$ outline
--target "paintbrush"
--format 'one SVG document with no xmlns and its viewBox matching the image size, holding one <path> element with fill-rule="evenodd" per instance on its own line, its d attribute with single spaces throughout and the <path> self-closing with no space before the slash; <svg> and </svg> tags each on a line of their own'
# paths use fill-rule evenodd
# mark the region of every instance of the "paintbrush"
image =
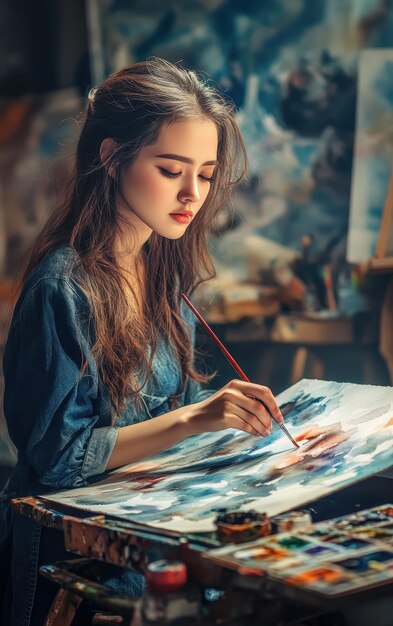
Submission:
<svg viewBox="0 0 393 626">
<path fill-rule="evenodd" d="M 229 352 L 199 312 L 184 293 L 180 295 L 210 335 L 214 340 L 232 366 L 242 379 L 247 382 L 251 382 L 247 375 L 244 372 L 236 361 Z M 284 424 L 277 422 L 284 433 L 295 447 L 299 448 L 300 446 L 291 435 Z M 260 399 L 256 398 L 259 402 L 265 406 L 266 410 L 268 410 L 265 404 Z"/>
</svg>

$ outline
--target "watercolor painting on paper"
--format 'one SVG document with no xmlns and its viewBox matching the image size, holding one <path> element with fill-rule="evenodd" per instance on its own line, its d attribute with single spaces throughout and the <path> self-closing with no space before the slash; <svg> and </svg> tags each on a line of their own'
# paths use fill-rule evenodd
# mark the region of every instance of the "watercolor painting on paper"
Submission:
<svg viewBox="0 0 393 626">
<path fill-rule="evenodd" d="M 275 427 L 269 439 L 258 438 L 233 429 L 194 436 L 147 460 L 135 463 L 112 472 L 103 480 L 86 487 L 43 496 L 47 500 L 90 511 L 108 514 L 141 523 L 178 532 L 203 532 L 213 530 L 217 509 L 225 507 L 245 510 L 252 509 L 274 515 L 305 504 L 388 468 L 392 465 L 393 427 L 393 388 L 315 380 L 302 380 L 277 396 L 289 430 L 302 446 L 296 450 L 279 428 Z"/>
<path fill-rule="evenodd" d="M 353 263 L 368 261 L 375 253 L 389 180 L 392 173 L 393 155 L 393 92 L 391 79 L 393 68 L 393 49 L 364 50 L 360 57 L 358 87 L 358 96 L 356 130 L 352 184 L 347 256 L 348 260 Z M 393 242 L 391 238 L 388 252 L 393 254 Z"/>
</svg>

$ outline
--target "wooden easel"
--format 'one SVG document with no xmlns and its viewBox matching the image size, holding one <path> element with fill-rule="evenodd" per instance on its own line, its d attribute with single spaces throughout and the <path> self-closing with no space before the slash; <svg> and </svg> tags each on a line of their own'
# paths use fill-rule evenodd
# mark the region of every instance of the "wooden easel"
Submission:
<svg viewBox="0 0 393 626">
<path fill-rule="evenodd" d="M 389 250 L 389 245 L 393 238 L 393 170 L 392 168 L 384 204 L 382 216 L 379 233 L 374 257 L 370 260 L 368 269 L 371 271 L 393 271 L 393 252 Z"/>
<path fill-rule="evenodd" d="M 374 257 L 370 260 L 367 268 L 370 273 L 393 273 L 393 253 L 389 248 L 391 245 L 393 230 L 393 170 L 392 168 L 384 204 L 379 234 Z M 380 324 L 379 352 L 384 358 L 388 368 L 391 381 L 393 385 L 393 355 L 392 351 L 393 341 L 393 333 L 392 326 L 393 318 L 392 314 L 393 306 L 393 277 L 392 277 L 387 288 L 381 311 Z"/>
</svg>

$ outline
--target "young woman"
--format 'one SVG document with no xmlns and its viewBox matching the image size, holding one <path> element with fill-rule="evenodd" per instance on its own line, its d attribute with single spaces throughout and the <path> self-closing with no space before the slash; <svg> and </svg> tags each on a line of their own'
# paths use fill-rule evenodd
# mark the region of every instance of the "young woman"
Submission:
<svg viewBox="0 0 393 626">
<path fill-rule="evenodd" d="M 74 177 L 68 200 L 54 212 L 34 245 L 12 321 L 4 357 L 5 392 L 4 409 L 11 436 L 19 452 L 19 459 L 3 497 L 1 532 L 3 551 L 8 547 L 13 565 L 6 595 L 4 623 L 15 626 L 42 623 L 54 591 L 36 574 L 39 563 L 54 561 L 60 552 L 50 531 L 12 512 L 9 498 L 86 485 L 88 480 L 104 471 L 147 457 L 194 434 L 234 427 L 254 435 L 268 436 L 272 428 L 271 415 L 278 423 L 284 419 L 269 388 L 235 379 L 214 393 L 200 386 L 209 379 L 196 371 L 193 364 L 194 317 L 182 303 L 180 292 L 190 295 L 198 284 L 214 275 L 205 240 L 211 225 L 227 202 L 234 185 L 242 178 L 246 164 L 245 149 L 229 103 L 196 75 L 158 58 L 130 66 L 109 77 L 90 97 L 77 149 Z M 128 593 L 141 594 L 143 578 L 134 572 L 128 579 Z"/>
</svg>

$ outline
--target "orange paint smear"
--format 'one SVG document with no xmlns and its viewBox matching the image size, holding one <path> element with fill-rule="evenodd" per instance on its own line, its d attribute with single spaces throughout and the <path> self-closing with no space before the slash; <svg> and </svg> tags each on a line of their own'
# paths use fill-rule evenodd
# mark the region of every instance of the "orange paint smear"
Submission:
<svg viewBox="0 0 393 626">
<path fill-rule="evenodd" d="M 283 470 L 289 467 L 296 465 L 306 459 L 313 459 L 323 456 L 329 450 L 337 446 L 347 440 L 358 429 L 352 429 L 346 432 L 342 431 L 340 423 L 336 423 L 327 427 L 320 427 L 316 425 L 309 426 L 304 432 L 297 436 L 297 440 L 301 442 L 305 442 L 300 448 L 287 454 L 280 459 L 278 463 L 274 466 L 274 470 Z"/>
<path fill-rule="evenodd" d="M 295 584 L 308 584 L 321 581 L 329 583 L 330 582 L 337 582 L 343 577 L 340 573 L 332 569 L 324 567 L 321 567 L 306 571 L 294 576 L 291 576 L 286 579 L 288 583 Z"/>
</svg>

